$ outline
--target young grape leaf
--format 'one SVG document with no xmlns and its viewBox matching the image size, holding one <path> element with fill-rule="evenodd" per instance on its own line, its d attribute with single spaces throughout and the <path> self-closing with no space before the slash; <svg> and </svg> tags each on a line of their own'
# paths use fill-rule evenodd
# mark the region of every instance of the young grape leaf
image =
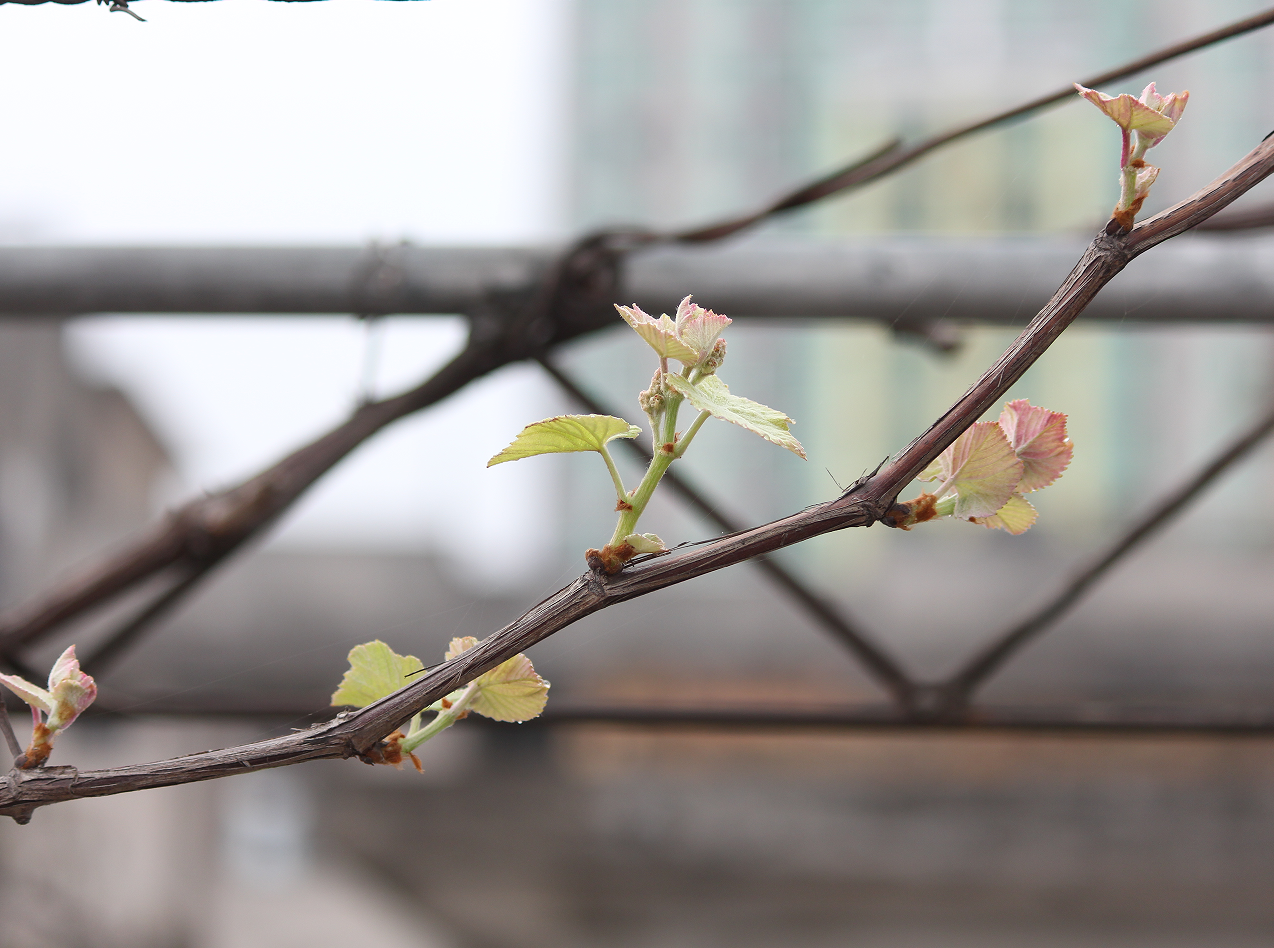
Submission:
<svg viewBox="0 0 1274 948">
<path fill-rule="evenodd" d="M 479 690 L 468 706 L 469 710 L 494 720 L 506 722 L 522 722 L 538 716 L 545 706 L 550 685 L 535 672 L 531 662 L 522 652 L 475 679 Z M 451 660 L 476 645 L 478 640 L 471 636 L 452 638 L 446 657 Z"/>
<path fill-rule="evenodd" d="M 963 519 L 994 516 L 1008 501 L 1022 478 L 1024 466 L 1014 451 L 1000 425 L 994 422 L 979 422 L 971 426 L 920 475 L 920 480 L 937 481 L 943 486 L 940 493 L 944 498 L 954 492 L 957 497 L 954 516 Z"/>
<path fill-rule="evenodd" d="M 701 354 L 690 345 L 680 339 L 677 324 L 664 313 L 658 320 L 643 311 L 635 304 L 630 307 L 616 304 L 616 308 L 627 323 L 663 358 L 674 358 L 686 365 L 694 365 L 699 361 Z"/>
<path fill-rule="evenodd" d="M 450 661 L 477 645 L 479 640 L 473 636 L 465 636 L 461 637 L 455 637 L 450 641 L 448 649 L 444 657 L 444 661 Z"/>
<path fill-rule="evenodd" d="M 600 451 L 603 445 L 616 438 L 633 438 L 641 433 L 641 429 L 618 417 L 592 414 L 558 416 L 528 425 L 518 435 L 511 444 L 488 461 L 487 467 L 500 463 L 543 454 Z"/>
<path fill-rule="evenodd" d="M 47 713 L 52 713 L 54 706 L 52 696 L 44 689 L 19 676 L 14 675 L 0 674 L 0 682 L 26 703 L 32 707 Z"/>
<path fill-rule="evenodd" d="M 1050 485 L 1063 473 L 1072 459 L 1073 443 L 1067 438 L 1065 414 L 1030 405 L 1026 399 L 1018 399 L 1007 403 L 998 421 L 1018 457 L 1023 461 L 1024 469 L 1022 478 L 1016 489 L 1022 493 L 1038 490 Z"/>
<path fill-rule="evenodd" d="M 704 377 L 693 385 L 681 375 L 670 374 L 665 377 L 666 383 L 687 399 L 693 407 L 753 432 L 770 441 L 793 452 L 803 458 L 807 457 L 801 445 L 790 433 L 788 427 L 794 421 L 782 413 L 764 405 L 730 393 L 728 387 L 715 375 Z"/>
<path fill-rule="evenodd" d="M 1019 493 L 1015 492 L 1004 506 L 991 517 L 974 517 L 973 521 L 994 529 L 1002 529 L 1014 535 L 1019 535 L 1027 531 L 1036 521 L 1038 514 L 1035 508 Z"/>
<path fill-rule="evenodd" d="M 677 337 L 697 353 L 696 362 L 702 360 L 711 350 L 721 332 L 733 321 L 729 318 L 693 303 L 691 296 L 686 296 L 678 306 L 675 322 Z"/>
<path fill-rule="evenodd" d="M 331 699 L 331 706 L 351 706 L 361 708 L 397 691 L 412 680 L 408 676 L 423 669 L 422 663 L 414 656 L 397 654 L 379 639 L 356 646 L 347 656 L 351 665 Z"/>
<path fill-rule="evenodd" d="M 1188 102 L 1190 92 L 1174 93 L 1166 97 L 1158 95 L 1154 82 L 1147 86 L 1139 100 L 1128 93 L 1113 97 L 1075 83 L 1078 93 L 1097 107 L 1126 131 L 1136 131 L 1150 139 L 1150 144 L 1156 144 L 1174 128 Z"/>
</svg>

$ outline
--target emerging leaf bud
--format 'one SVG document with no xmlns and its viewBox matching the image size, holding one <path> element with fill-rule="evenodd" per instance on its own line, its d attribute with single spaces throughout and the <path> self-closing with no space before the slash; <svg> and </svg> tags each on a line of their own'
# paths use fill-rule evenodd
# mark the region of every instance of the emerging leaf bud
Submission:
<svg viewBox="0 0 1274 948">
<path fill-rule="evenodd" d="M 18 676 L 0 675 L 0 682 L 31 706 L 34 723 L 31 741 L 23 756 L 16 762 L 21 770 L 43 765 L 51 753 L 54 738 L 73 723 L 80 714 L 90 706 L 97 696 L 97 687 L 92 677 L 81 671 L 73 645 L 64 651 L 55 663 L 49 677 L 47 691 Z M 41 712 L 46 716 L 42 721 Z"/>
<path fill-rule="evenodd" d="M 1151 186 L 1159 173 L 1159 169 L 1146 164 L 1143 159 L 1147 149 L 1157 144 L 1175 127 L 1189 99 L 1189 91 L 1161 96 L 1152 81 L 1137 100 L 1129 94 L 1113 97 L 1075 83 L 1077 92 L 1119 125 L 1123 133 L 1123 147 L 1121 155 L 1121 197 L 1112 213 L 1112 219 L 1123 232 L 1130 230 Z"/>
</svg>

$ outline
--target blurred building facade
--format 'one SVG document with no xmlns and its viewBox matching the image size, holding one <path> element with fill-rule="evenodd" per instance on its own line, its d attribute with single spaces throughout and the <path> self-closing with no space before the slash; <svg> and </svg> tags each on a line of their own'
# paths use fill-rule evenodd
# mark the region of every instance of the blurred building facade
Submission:
<svg viewBox="0 0 1274 948">
<path fill-rule="evenodd" d="M 918 0 L 889 4 L 779 0 L 656 2 L 581 0 L 578 8 L 573 213 L 581 229 L 619 223 L 671 227 L 699 224 L 747 211 L 898 136 L 909 142 L 985 116 L 1259 9 L 1253 2 L 1015 4 L 989 0 L 949 3 Z M 1188 471 L 1262 410 L 1274 351 L 1265 330 L 1229 327 L 1174 329 L 1092 328 L 1079 324 L 1009 394 L 1068 413 L 1078 457 L 1060 489 L 1038 496 L 1044 515 L 1026 543 L 1078 550 Z M 899 448 L 949 405 L 1014 336 L 1015 330 L 964 328 L 958 350 L 945 356 L 872 325 L 852 324 L 794 332 L 735 326 L 724 376 L 735 389 L 792 414 L 813 463 L 803 465 L 735 436 L 698 449 L 687 461 L 759 521 L 834 494 L 833 478 L 846 484 Z M 1118 132 L 1079 97 L 1070 104 L 942 150 L 882 182 L 789 215 L 766 229 L 808 235 L 1094 233 L 1117 198 Z M 1156 68 L 1105 91 L 1137 93 L 1152 78 L 1161 90 L 1190 88 L 1193 99 L 1180 127 L 1151 154 L 1163 170 L 1144 213 L 1167 208 L 1219 174 L 1274 128 L 1274 113 L 1249 92 L 1274 84 L 1274 36 L 1260 32 Z M 1268 544 L 1274 520 L 1262 512 L 1240 524 L 1199 516 L 1174 535 L 1180 542 L 1246 548 Z M 629 412 L 633 395 L 609 381 L 617 366 L 648 362 L 628 340 L 615 341 L 593 383 Z M 858 568 L 881 552 L 873 535 L 806 556 L 810 567 Z M 1267 489 L 1274 474 L 1269 453 L 1228 480 L 1217 496 L 1229 502 Z M 629 388 L 644 381 L 636 365 L 622 378 Z M 962 532 L 959 545 L 996 542 Z M 912 545 L 942 543 L 934 531 Z M 582 475 L 569 490 L 589 490 Z M 577 371 L 590 372 L 582 352 Z"/>
<path fill-rule="evenodd" d="M 0 503 L 0 602 L 9 607 L 29 597 L 34 589 L 84 557 L 107 546 L 154 515 L 171 471 L 165 449 L 120 391 L 88 385 L 76 376 L 63 357 L 60 325 L 52 320 L 0 322 Z"/>
</svg>

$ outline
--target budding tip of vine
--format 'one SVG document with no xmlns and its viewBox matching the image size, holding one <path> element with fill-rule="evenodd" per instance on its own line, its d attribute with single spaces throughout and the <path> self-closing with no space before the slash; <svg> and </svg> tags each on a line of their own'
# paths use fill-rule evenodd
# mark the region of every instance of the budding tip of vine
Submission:
<svg viewBox="0 0 1274 948">
<path fill-rule="evenodd" d="M 909 531 L 912 526 L 934 519 L 937 515 L 936 504 L 938 499 L 936 495 L 923 491 L 918 497 L 909 502 L 897 503 L 890 508 L 883 519 L 889 526 Z"/>
</svg>

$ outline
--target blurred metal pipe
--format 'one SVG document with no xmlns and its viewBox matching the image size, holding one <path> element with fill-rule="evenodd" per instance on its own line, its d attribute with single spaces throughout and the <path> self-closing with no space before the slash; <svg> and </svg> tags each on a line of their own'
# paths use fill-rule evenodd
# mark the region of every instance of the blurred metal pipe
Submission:
<svg viewBox="0 0 1274 948">
<path fill-rule="evenodd" d="M 221 314 L 423 314 L 491 312 L 499 301 L 529 292 L 553 254 L 552 248 L 429 247 L 401 245 L 390 247 L 0 247 L 0 316 L 57 316 L 94 313 Z M 894 237 L 826 240 L 769 236 L 703 247 L 665 247 L 633 254 L 627 263 L 621 297 L 656 312 L 669 311 L 684 294 L 733 317 L 783 319 L 868 319 L 906 328 L 943 322 L 1024 325 L 1055 290 L 1083 249 L 1083 240 L 1033 237 L 961 238 Z M 1090 305 L 1083 319 L 1121 322 L 1205 322 L 1264 323 L 1274 321 L 1274 237 L 1211 235 L 1177 240 L 1132 263 Z"/>
<path fill-rule="evenodd" d="M 470 311 L 494 293 L 523 290 L 535 281 L 551 254 L 547 249 L 392 247 L 12 247 L 0 248 L 0 315 L 61 315 L 99 313 L 299 314 L 453 313 Z"/>
<path fill-rule="evenodd" d="M 1046 733 L 1082 735 L 1141 736 L 1274 737 L 1274 708 L 1224 708 L 1200 706 L 1132 707 L 1077 703 L 1065 706 L 977 705 L 954 717 L 921 717 L 906 715 L 893 705 L 879 704 L 704 706 L 682 706 L 661 704 L 613 704 L 565 700 L 552 700 L 541 716 L 520 726 L 606 725 L 667 729 L 677 728 L 750 731 L 795 729 L 877 733 Z M 334 711 L 316 704 L 246 704 L 227 701 L 184 702 L 180 699 L 150 701 L 126 707 L 92 707 L 89 716 L 279 719 L 297 725 L 327 719 Z M 506 726 L 476 718 L 478 723 L 495 728 Z"/>
</svg>

